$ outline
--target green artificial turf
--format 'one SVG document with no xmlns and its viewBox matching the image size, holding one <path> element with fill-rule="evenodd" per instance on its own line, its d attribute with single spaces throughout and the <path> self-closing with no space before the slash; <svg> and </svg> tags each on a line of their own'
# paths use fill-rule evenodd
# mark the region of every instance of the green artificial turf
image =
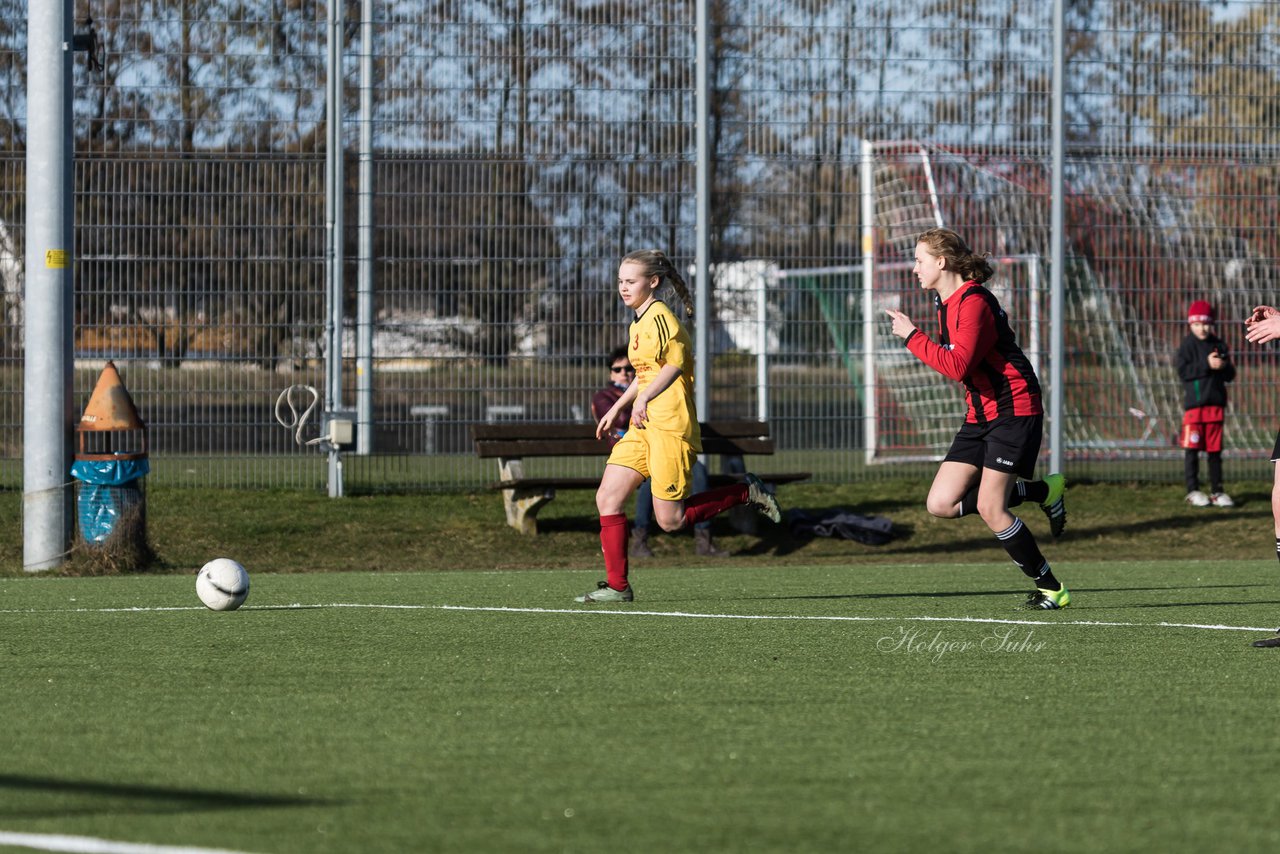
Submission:
<svg viewBox="0 0 1280 854">
<path fill-rule="evenodd" d="M 506 525 L 500 492 L 356 496 L 336 500 L 315 492 L 155 488 L 146 491 L 147 528 L 158 559 L 150 573 L 192 573 L 214 556 L 234 557 L 252 572 L 373 571 L 407 572 L 490 569 L 598 569 L 601 564 L 593 491 L 565 490 L 539 513 L 539 535 L 526 537 Z M 1028 523 L 1054 567 L 1084 560 L 1181 560 L 1191 558 L 1264 559 L 1275 555 L 1269 483 L 1232 483 L 1237 508 L 1194 508 L 1184 502 L 1182 488 L 1165 484 L 1106 484 L 1085 482 L 1068 488 L 1068 533 L 1059 543 L 1050 540 L 1045 516 L 1035 504 L 1014 510 Z M 805 483 L 779 487 L 784 514 L 792 508 L 816 512 L 830 508 L 888 517 L 894 524 L 895 540 L 879 547 L 844 540 L 793 536 L 786 527 L 761 521 L 755 534 L 736 532 L 727 513 L 713 522 L 717 543 L 741 559 L 770 566 L 849 565 L 935 561 L 1003 561 L 1003 553 L 980 519 L 940 520 L 924 511 L 927 479 L 833 485 Z M 650 541 L 657 556 L 646 564 L 663 567 L 714 566 L 717 559 L 695 557 L 690 534 L 654 534 Z M 0 528 L 0 577 L 22 575 L 22 529 L 18 524 Z M 0 492 L 0 513 L 22 519 L 22 496 L 15 492 Z"/>
<path fill-rule="evenodd" d="M 570 601 L 599 578 L 598 571 L 495 572 L 459 557 L 459 572 L 254 573 L 249 602 L 237 613 L 212 613 L 199 606 L 190 574 L 90 578 L 0 578 L 0 652 L 5 751 L 0 770 L 0 833 L 40 833 L 259 852 L 836 850 L 931 851 L 1268 850 L 1280 842 L 1276 802 L 1266 795 L 1280 741 L 1272 717 L 1279 652 L 1249 646 L 1280 623 L 1280 585 L 1274 560 L 1077 560 L 1058 569 L 1073 593 L 1073 607 L 1060 612 L 1017 611 L 1029 583 L 994 549 L 980 556 L 851 565 L 782 563 L 746 556 L 703 567 L 637 567 L 635 604 L 590 608 Z"/>
</svg>

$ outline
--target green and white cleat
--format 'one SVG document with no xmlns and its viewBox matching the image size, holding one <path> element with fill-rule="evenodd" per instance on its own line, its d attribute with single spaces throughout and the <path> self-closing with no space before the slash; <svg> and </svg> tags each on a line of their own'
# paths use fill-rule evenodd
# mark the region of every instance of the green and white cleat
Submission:
<svg viewBox="0 0 1280 854">
<path fill-rule="evenodd" d="M 631 602 L 635 599 L 633 589 L 630 585 L 622 591 L 611 588 L 606 581 L 598 581 L 596 589 L 574 598 L 577 603 L 598 603 Z"/>
<path fill-rule="evenodd" d="M 1045 477 L 1044 481 L 1049 488 L 1048 496 L 1041 505 L 1049 521 L 1051 534 L 1055 539 L 1059 537 L 1065 528 L 1067 517 L 1064 498 L 1066 489 L 1066 477 L 1058 472 Z"/>
<path fill-rule="evenodd" d="M 748 497 L 748 503 L 754 505 L 759 512 L 775 523 L 780 523 L 781 519 L 780 507 L 775 497 L 766 488 L 764 482 L 752 473 L 745 473 L 744 479 L 749 488 Z"/>
<path fill-rule="evenodd" d="M 1067 607 L 1070 603 L 1070 594 L 1064 585 L 1060 590 L 1054 591 L 1043 589 L 1039 589 L 1029 594 L 1023 608 L 1034 610 L 1055 610 Z"/>
<path fill-rule="evenodd" d="M 1254 641 L 1251 646 L 1258 648 L 1273 648 L 1280 647 L 1280 629 L 1277 629 L 1277 636 Z"/>
</svg>

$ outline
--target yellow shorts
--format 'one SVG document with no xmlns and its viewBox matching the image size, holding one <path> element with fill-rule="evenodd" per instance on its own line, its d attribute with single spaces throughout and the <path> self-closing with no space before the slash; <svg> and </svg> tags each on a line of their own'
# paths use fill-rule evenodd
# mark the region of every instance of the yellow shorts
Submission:
<svg viewBox="0 0 1280 854">
<path fill-rule="evenodd" d="M 682 436 L 650 428 L 642 429 L 631 427 L 613 448 L 607 463 L 630 468 L 651 479 L 653 498 L 673 501 L 683 500 L 691 494 L 691 470 L 697 455 L 693 448 Z"/>
</svg>

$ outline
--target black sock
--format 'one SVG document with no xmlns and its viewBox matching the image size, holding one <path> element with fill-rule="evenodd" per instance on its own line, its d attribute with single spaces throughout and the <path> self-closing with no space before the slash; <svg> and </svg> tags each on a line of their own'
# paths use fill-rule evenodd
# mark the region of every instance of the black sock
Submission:
<svg viewBox="0 0 1280 854">
<path fill-rule="evenodd" d="M 1276 537 L 1276 542 L 1277 558 L 1280 559 L 1280 537 Z"/>
<path fill-rule="evenodd" d="M 1008 507 L 1013 508 L 1029 500 L 1041 504 L 1048 496 L 1048 485 L 1042 481 L 1027 481 L 1017 480 L 1008 500 Z M 975 486 L 962 497 L 960 504 L 960 516 L 976 513 L 979 487 Z"/>
<path fill-rule="evenodd" d="M 1053 574 L 1049 565 L 1046 560 L 1039 576 L 1037 576 L 1035 584 L 1038 589 L 1054 591 L 1058 591 L 1062 589 L 1062 585 Z"/>
<path fill-rule="evenodd" d="M 1010 508 L 1016 506 L 1024 501 L 1030 501 L 1041 505 L 1047 498 L 1049 493 L 1049 485 L 1041 479 L 1036 481 L 1017 481 L 1009 503 Z M 1018 499 L 1016 504 L 1014 498 Z"/>
<path fill-rule="evenodd" d="M 995 534 L 1016 565 L 1029 577 L 1034 579 L 1038 588 L 1053 590 L 1061 590 L 1061 585 L 1053 575 L 1049 566 L 1039 549 L 1032 534 L 1016 516 L 1014 523 L 1005 530 Z"/>
</svg>

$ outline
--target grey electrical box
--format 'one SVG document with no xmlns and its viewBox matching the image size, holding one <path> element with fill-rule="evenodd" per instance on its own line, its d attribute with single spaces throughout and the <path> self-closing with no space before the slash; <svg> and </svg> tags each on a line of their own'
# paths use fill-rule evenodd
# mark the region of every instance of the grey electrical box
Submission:
<svg viewBox="0 0 1280 854">
<path fill-rule="evenodd" d="M 334 419 L 329 422 L 328 436 L 330 443 L 339 446 L 354 445 L 355 439 L 355 426 L 352 421 L 344 419 Z"/>
<path fill-rule="evenodd" d="M 325 441 L 323 447 L 327 450 L 335 450 L 344 451 L 354 449 L 356 444 L 356 424 L 353 412 L 338 411 L 326 413 L 325 429 L 323 437 Z"/>
</svg>

